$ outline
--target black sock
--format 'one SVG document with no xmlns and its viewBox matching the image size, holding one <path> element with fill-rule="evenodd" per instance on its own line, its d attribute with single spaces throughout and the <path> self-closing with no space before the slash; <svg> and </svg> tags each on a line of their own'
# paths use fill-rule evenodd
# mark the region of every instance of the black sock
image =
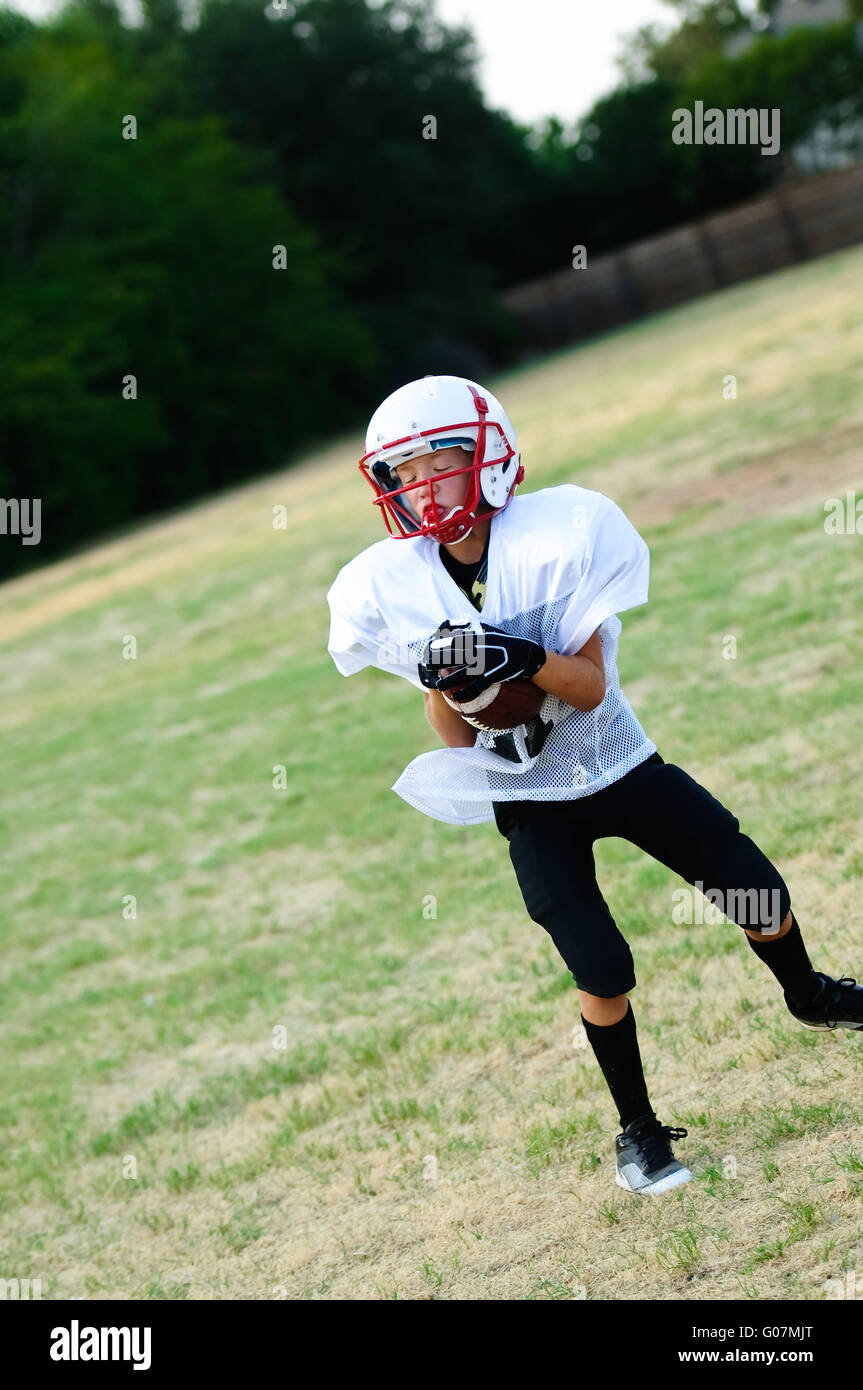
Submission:
<svg viewBox="0 0 863 1390">
<path fill-rule="evenodd" d="M 778 939 L 767 938 L 759 941 L 747 936 L 750 945 L 761 960 L 765 963 L 788 994 L 794 1004 L 801 1008 L 810 1002 L 821 985 L 821 981 L 815 973 L 808 956 L 796 919 L 792 913 L 792 926 L 784 936 Z"/>
<path fill-rule="evenodd" d="M 636 1032 L 634 1014 L 628 1000 L 627 1012 L 617 1023 L 605 1026 L 591 1023 L 582 1016 L 582 1023 L 619 1112 L 619 1118 L 622 1129 L 641 1115 L 654 1114 L 648 1097 Z"/>
</svg>

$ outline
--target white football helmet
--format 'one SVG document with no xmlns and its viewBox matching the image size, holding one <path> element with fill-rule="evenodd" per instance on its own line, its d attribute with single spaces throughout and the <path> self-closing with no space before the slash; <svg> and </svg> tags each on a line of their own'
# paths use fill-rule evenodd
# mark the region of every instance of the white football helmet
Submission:
<svg viewBox="0 0 863 1390">
<path fill-rule="evenodd" d="M 397 539 L 428 535 L 449 546 L 467 538 L 477 520 L 497 513 L 507 506 L 524 475 L 512 422 L 495 396 L 476 383 L 458 376 L 427 376 L 400 387 L 382 402 L 373 414 L 366 433 L 366 452 L 358 465 L 375 492 L 374 505 L 380 506 L 389 534 Z M 394 468 L 417 456 L 458 444 L 473 456 L 468 464 L 440 474 L 440 480 L 466 473 L 471 475 L 465 503 L 442 514 L 432 487 L 429 504 L 420 520 L 411 508 L 407 494 L 424 485 L 422 479 L 403 485 Z"/>
</svg>

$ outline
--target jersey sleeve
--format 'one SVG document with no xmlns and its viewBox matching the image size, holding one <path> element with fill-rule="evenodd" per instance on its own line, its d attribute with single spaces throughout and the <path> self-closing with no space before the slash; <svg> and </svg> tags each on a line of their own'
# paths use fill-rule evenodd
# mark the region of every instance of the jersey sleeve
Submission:
<svg viewBox="0 0 863 1390">
<path fill-rule="evenodd" d="M 349 676 L 363 669 L 372 662 L 368 649 L 351 624 L 345 616 L 328 596 L 330 611 L 330 629 L 328 643 L 328 651 L 341 675 Z"/>
<path fill-rule="evenodd" d="M 583 508 L 582 520 L 586 534 L 579 579 L 560 620 L 558 632 L 558 647 L 563 654 L 576 654 L 606 618 L 647 602 L 649 579 L 649 550 L 646 543 L 618 505 L 612 499 L 596 493 L 597 503 Z"/>
<path fill-rule="evenodd" d="M 326 595 L 330 613 L 330 628 L 327 649 L 340 673 L 347 677 L 371 665 L 385 673 L 401 676 L 419 689 L 424 689 L 417 670 L 417 657 L 408 643 L 400 643 L 382 622 L 375 625 L 374 615 L 361 604 L 351 603 L 349 596 L 352 586 L 339 575 Z"/>
</svg>

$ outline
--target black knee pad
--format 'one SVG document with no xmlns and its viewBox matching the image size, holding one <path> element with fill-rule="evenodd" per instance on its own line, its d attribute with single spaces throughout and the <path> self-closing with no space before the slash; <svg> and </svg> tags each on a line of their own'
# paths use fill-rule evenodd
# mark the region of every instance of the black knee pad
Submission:
<svg viewBox="0 0 863 1390">
<path fill-rule="evenodd" d="M 636 983 L 632 953 L 625 940 L 610 940 L 601 960 L 587 958 L 569 943 L 561 943 L 550 933 L 578 988 L 602 998 L 614 998 L 633 989 Z M 568 948 L 564 951 L 562 945 Z"/>
</svg>

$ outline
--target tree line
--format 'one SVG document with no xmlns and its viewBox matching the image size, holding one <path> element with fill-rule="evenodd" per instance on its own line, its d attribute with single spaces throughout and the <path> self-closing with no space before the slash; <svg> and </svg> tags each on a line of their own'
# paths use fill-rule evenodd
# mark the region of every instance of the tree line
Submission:
<svg viewBox="0 0 863 1390">
<path fill-rule="evenodd" d="M 863 59 L 853 22 L 759 40 L 735 59 L 722 51 L 729 14 L 746 23 L 736 6 L 684 0 L 680 26 L 667 42 L 652 33 L 633 40 L 633 69 L 574 126 L 553 118 L 532 128 L 488 107 L 476 80 L 477 51 L 470 31 L 440 23 L 431 0 L 288 0 L 266 11 L 258 0 L 205 0 L 190 23 L 173 0 L 144 0 L 143 24 L 127 27 L 112 0 L 75 0 L 55 17 L 36 23 L 6 8 L 0 18 L 0 497 L 41 499 L 41 544 L 27 547 L 0 533 L 0 574 L 8 574 L 150 514 L 278 467 L 339 430 L 362 427 L 379 399 L 406 380 L 434 371 L 479 376 L 517 360 L 517 327 L 498 302 L 501 289 L 568 266 L 575 242 L 596 255 L 762 191 L 787 171 L 787 151 L 818 128 L 846 129 L 863 115 Z M 749 145 L 717 150 L 672 143 L 672 111 L 700 100 L 707 105 L 781 107 L 784 155 L 771 160 Z"/>
</svg>

